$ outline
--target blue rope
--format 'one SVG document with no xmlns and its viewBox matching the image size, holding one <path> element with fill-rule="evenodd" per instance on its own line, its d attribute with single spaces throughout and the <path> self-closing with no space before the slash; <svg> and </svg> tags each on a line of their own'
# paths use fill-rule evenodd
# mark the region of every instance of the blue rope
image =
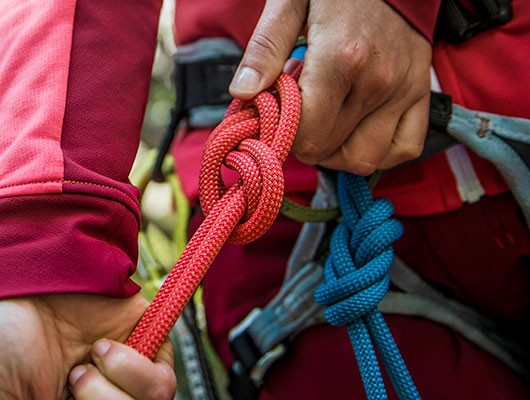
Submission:
<svg viewBox="0 0 530 400">
<path fill-rule="evenodd" d="M 377 306 L 388 290 L 389 284 L 388 270 L 393 258 L 392 243 L 402 235 L 403 231 L 402 225 L 396 220 L 391 218 L 393 211 L 393 205 L 386 199 L 378 199 L 374 201 L 364 178 L 340 171 L 338 182 L 338 193 L 343 219 L 334 232 L 330 243 L 331 253 L 326 262 L 325 269 L 325 282 L 316 289 L 315 298 L 319 304 L 326 306 L 325 317 L 334 326 L 346 325 L 355 353 L 368 399 L 386 399 L 387 396 L 375 352 L 376 349 L 400 399 L 421 399 L 417 391 L 389 330 Z"/>
</svg>

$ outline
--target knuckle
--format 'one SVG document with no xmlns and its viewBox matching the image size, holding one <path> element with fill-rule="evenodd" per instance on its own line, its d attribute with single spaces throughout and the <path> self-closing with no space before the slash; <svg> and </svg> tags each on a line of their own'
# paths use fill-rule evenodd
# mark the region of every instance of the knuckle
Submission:
<svg viewBox="0 0 530 400">
<path fill-rule="evenodd" d="M 298 159 L 302 162 L 306 164 L 315 164 L 322 160 L 321 159 L 322 146 L 316 144 L 312 142 L 305 140 L 293 146 L 293 152 Z"/>
<path fill-rule="evenodd" d="M 394 70 L 385 64 L 379 64 L 375 69 L 372 75 L 372 91 L 373 91 L 379 94 L 385 94 L 393 90 L 395 83 L 396 79 Z"/>
<path fill-rule="evenodd" d="M 413 159 L 417 158 L 422 154 L 424 146 L 422 142 L 421 144 L 410 144 L 403 147 L 400 152 L 401 158 L 405 161 L 413 160 Z"/>
<path fill-rule="evenodd" d="M 154 386 L 150 392 L 150 398 L 154 400 L 172 400 L 174 397 L 176 389 L 176 378 L 170 379 L 170 377 L 166 377 L 162 379 L 162 382 L 158 382 Z"/>
<path fill-rule="evenodd" d="M 377 165 L 373 162 L 359 159 L 347 158 L 347 163 L 346 168 L 348 172 L 363 176 L 367 176 L 370 175 L 376 171 Z"/>
<path fill-rule="evenodd" d="M 355 74 L 366 64 L 368 57 L 368 53 L 366 43 L 362 40 L 356 40 L 358 41 L 341 46 L 338 50 L 338 57 L 344 71 L 346 73 L 350 75 Z"/>
<path fill-rule="evenodd" d="M 254 58 L 264 58 L 262 57 L 271 58 L 276 58 L 281 56 L 281 50 L 279 44 L 274 40 L 270 38 L 275 37 L 266 30 L 261 30 L 254 33 L 251 38 L 248 44 L 246 53 L 247 57 Z M 249 61 L 253 61 L 252 59 Z"/>
<path fill-rule="evenodd" d="M 430 68 L 424 68 L 420 66 L 410 68 L 405 79 L 406 85 L 416 92 L 420 97 L 424 95 L 430 91 L 431 87 L 431 79 Z"/>
</svg>

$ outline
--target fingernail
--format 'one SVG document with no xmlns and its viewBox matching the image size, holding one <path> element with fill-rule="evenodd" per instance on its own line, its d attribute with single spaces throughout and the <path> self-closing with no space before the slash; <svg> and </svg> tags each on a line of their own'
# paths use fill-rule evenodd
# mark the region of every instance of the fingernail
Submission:
<svg viewBox="0 0 530 400">
<path fill-rule="evenodd" d="M 87 367 L 83 365 L 81 365 L 76 367 L 70 372 L 69 377 L 69 381 L 72 386 L 74 386 L 77 381 L 87 372 Z"/>
<path fill-rule="evenodd" d="M 94 353 L 98 356 L 102 358 L 106 353 L 109 349 L 111 345 L 109 341 L 108 341 L 104 339 L 100 340 L 94 344 Z"/>
<path fill-rule="evenodd" d="M 261 78 L 259 73 L 253 69 L 249 67 L 243 67 L 239 69 L 230 86 L 230 90 L 239 93 L 243 94 L 248 93 L 255 93 L 259 88 Z"/>
<path fill-rule="evenodd" d="M 288 74 L 292 74 L 301 62 L 301 60 L 294 58 L 289 58 L 284 65 L 283 69 L 283 73 L 284 72 Z"/>
</svg>

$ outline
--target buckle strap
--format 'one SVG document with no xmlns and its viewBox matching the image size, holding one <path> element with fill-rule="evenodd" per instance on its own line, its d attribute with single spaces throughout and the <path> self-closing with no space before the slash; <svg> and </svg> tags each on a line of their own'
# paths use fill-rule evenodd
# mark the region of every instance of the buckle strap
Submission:
<svg viewBox="0 0 530 400">
<path fill-rule="evenodd" d="M 396 256 L 389 271 L 391 282 L 403 292 L 389 291 L 379 305 L 380 311 L 386 314 L 406 315 L 420 317 L 443 324 L 458 333 L 502 362 L 516 373 L 528 383 L 530 382 L 530 370 L 528 366 L 530 361 L 530 352 L 513 338 L 507 337 L 500 332 L 503 332 L 498 323 L 486 318 L 470 307 L 449 298 L 430 285 L 399 258 Z"/>
<path fill-rule="evenodd" d="M 171 119 L 160 146 L 159 154 L 153 169 L 153 179 L 159 182 L 163 181 L 164 177 L 161 171 L 162 162 L 170 147 L 180 122 L 186 120 L 189 125 L 195 127 L 208 127 L 217 125 L 223 118 L 231 99 L 228 90 L 230 82 L 242 56 L 242 52 L 236 43 L 231 40 L 223 38 L 206 38 L 184 46 L 179 46 L 175 58 L 175 71 L 173 76 L 177 94 L 176 106 L 171 111 Z"/>
<path fill-rule="evenodd" d="M 485 31 L 505 24 L 511 20 L 513 15 L 511 0 L 471 0 L 474 10 L 474 16 L 462 6 L 458 0 L 443 0 L 440 7 L 439 16 L 436 28 L 435 38 L 447 41 L 456 44 L 460 44 Z"/>
<path fill-rule="evenodd" d="M 280 291 L 272 301 L 263 309 L 256 308 L 238 325 L 229 332 L 229 345 L 235 361 L 232 369 L 237 375 L 247 374 L 258 388 L 262 385 L 264 377 L 269 367 L 277 360 L 282 357 L 285 351 L 284 341 L 313 325 L 324 322 L 323 313 L 323 308 L 314 301 L 313 294 L 316 288 L 324 279 L 323 267 L 311 261 L 284 283 Z"/>
<path fill-rule="evenodd" d="M 174 78 L 178 95 L 177 100 L 177 109 L 190 110 L 198 106 L 229 105 L 231 98 L 228 92 L 228 88 L 242 55 L 241 51 L 236 43 L 228 39 L 220 38 L 210 38 L 200 40 L 191 44 L 178 47 L 175 59 L 176 66 Z"/>
<path fill-rule="evenodd" d="M 479 111 L 470 110 L 457 105 L 453 105 L 452 116 L 447 131 L 452 137 L 472 150 L 481 157 L 493 163 L 510 187 L 515 198 L 524 213 L 528 225 L 530 228 L 530 166 L 525 162 L 530 160 L 530 138 L 528 134 L 530 127 L 530 120 L 521 118 L 508 117 Z"/>
<path fill-rule="evenodd" d="M 287 341 L 303 330 L 315 324 L 324 323 L 323 308 L 314 301 L 313 294 L 316 288 L 324 279 L 323 267 L 316 260 L 322 258 L 323 248 L 327 248 L 326 244 L 328 227 L 325 223 L 305 223 L 289 258 L 284 282 L 276 297 L 263 309 L 256 308 L 239 324 L 229 332 L 229 344 L 234 360 L 230 373 L 231 377 L 230 390 L 235 400 L 257 399 L 264 376 L 272 364 L 284 355 Z M 333 180 L 325 172 L 320 172 L 318 188 L 312 202 L 313 207 L 329 207 L 337 204 Z"/>
</svg>

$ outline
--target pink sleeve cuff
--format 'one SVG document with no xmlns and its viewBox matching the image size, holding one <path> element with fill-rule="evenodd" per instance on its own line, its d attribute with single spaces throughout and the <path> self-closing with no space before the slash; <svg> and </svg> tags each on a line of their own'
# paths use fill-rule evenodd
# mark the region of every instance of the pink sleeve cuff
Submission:
<svg viewBox="0 0 530 400">
<path fill-rule="evenodd" d="M 0 49 L 10 56 L 0 62 L 0 87 L 0 109 L 9 111 L 0 116 L 4 132 L 0 144 L 0 298 L 51 293 L 93 293 L 121 297 L 132 295 L 139 289 L 130 279 L 137 261 L 137 237 L 139 222 L 138 190 L 128 182 L 128 175 L 136 153 L 149 87 L 161 0 L 117 1 L 95 0 L 35 1 L 2 0 L 0 20 L 0 33 L 11 40 L 0 41 Z M 13 25 L 24 27 L 13 31 Z"/>
<path fill-rule="evenodd" d="M 127 297 L 138 291 L 138 286 L 128 278 L 134 272 L 137 255 L 136 235 L 138 228 L 137 216 L 119 202 L 94 196 L 74 194 L 55 195 L 25 196 L 0 199 L 0 215 L 2 215 L 0 257 L 0 298 L 57 293 L 89 293 L 122 297 Z"/>
</svg>

